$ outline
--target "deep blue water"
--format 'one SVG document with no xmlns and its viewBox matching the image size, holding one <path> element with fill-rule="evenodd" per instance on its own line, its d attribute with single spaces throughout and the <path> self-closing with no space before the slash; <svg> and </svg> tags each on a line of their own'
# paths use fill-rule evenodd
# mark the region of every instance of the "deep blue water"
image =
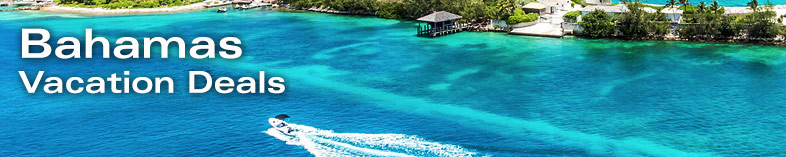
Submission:
<svg viewBox="0 0 786 157">
<path fill-rule="evenodd" d="M 132 16 L 90 17 L 33 12 L 1 13 L 0 60 L 0 90 L 2 94 L 0 116 L 0 156 L 29 155 L 99 156 L 114 155 L 216 156 L 325 155 L 376 155 L 393 152 L 416 155 L 569 156 L 783 156 L 786 121 L 783 47 L 729 44 L 657 41 L 590 40 L 567 37 L 559 39 L 465 32 L 437 38 L 415 37 L 415 23 L 366 17 L 259 10 L 236 11 L 220 14 L 207 10 L 187 13 Z M 73 36 L 81 39 L 85 28 L 92 28 L 95 35 L 114 39 L 121 37 L 179 36 L 187 40 L 206 35 L 216 40 L 226 36 L 236 36 L 243 41 L 244 56 L 237 60 L 160 58 L 120 60 L 116 59 L 20 59 L 20 28 L 47 28 L 55 38 Z M 167 76 L 175 78 L 175 94 L 43 94 L 27 94 L 18 73 L 21 69 L 30 73 L 43 69 L 48 75 L 64 77 L 103 77 L 129 70 L 132 76 Z M 285 78 L 287 90 L 284 94 L 187 94 L 188 70 L 206 70 L 214 76 L 256 76 L 258 70 Z M 321 130 L 321 134 L 286 142 L 268 134 L 267 118 L 281 113 L 292 115 L 292 122 Z"/>
</svg>

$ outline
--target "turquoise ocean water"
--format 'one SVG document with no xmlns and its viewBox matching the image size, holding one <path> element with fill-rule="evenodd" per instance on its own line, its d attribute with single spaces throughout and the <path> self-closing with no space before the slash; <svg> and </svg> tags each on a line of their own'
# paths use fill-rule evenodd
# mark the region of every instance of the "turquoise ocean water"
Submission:
<svg viewBox="0 0 786 157">
<path fill-rule="evenodd" d="M 0 101 L 0 156 L 28 155 L 39 156 L 126 156 L 171 155 L 175 156 L 212 155 L 220 156 L 393 155 L 434 156 L 438 155 L 545 156 L 783 156 L 786 122 L 784 47 L 752 45 L 663 41 L 590 40 L 569 37 L 560 39 L 466 32 L 435 38 L 415 37 L 415 23 L 366 17 L 259 10 L 236 11 L 220 14 L 207 10 L 186 13 L 131 16 L 92 17 L 24 11 L 0 14 L 0 64 L 0 92 L 4 96 Z M 188 40 L 201 36 L 217 38 L 234 35 L 243 41 L 244 56 L 237 60 L 151 59 L 120 60 L 114 59 L 20 59 L 20 28 L 47 28 L 55 38 L 73 36 L 82 39 L 84 28 L 92 28 L 95 35 L 114 39 L 120 37 L 178 36 Z M 175 79 L 176 94 L 56 94 L 27 94 L 18 73 L 19 69 L 31 73 L 42 69 L 52 76 L 104 77 L 127 70 L 134 76 L 169 76 Z M 270 76 L 285 77 L 287 91 L 282 95 L 259 94 L 187 94 L 187 74 L 188 70 L 206 70 L 215 76 L 254 76 L 263 69 Z M 268 130 L 267 118 L 281 113 L 292 115 L 292 122 L 316 131 L 308 136 L 284 137 Z"/>
</svg>

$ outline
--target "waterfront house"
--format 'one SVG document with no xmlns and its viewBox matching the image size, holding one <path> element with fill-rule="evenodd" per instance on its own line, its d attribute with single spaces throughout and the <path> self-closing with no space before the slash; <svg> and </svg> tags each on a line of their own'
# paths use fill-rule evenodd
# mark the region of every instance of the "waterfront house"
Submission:
<svg viewBox="0 0 786 157">
<path fill-rule="evenodd" d="M 641 10 L 647 13 L 655 13 L 658 11 L 652 8 L 646 7 L 642 7 Z"/>
<path fill-rule="evenodd" d="M 533 3 L 529 3 L 522 7 L 522 10 L 526 12 L 524 13 L 536 13 L 540 15 L 543 15 L 547 13 L 546 6 L 542 4 L 535 2 L 531 2 Z"/>
<path fill-rule="evenodd" d="M 680 23 L 682 18 L 683 11 L 678 9 L 679 8 L 664 8 L 661 12 L 665 14 L 665 18 L 668 20 L 669 20 L 674 23 Z"/>
<path fill-rule="evenodd" d="M 460 24 L 456 22 L 463 17 L 449 12 L 443 11 L 439 11 L 428 15 L 421 17 L 417 19 L 418 23 L 418 35 L 424 35 L 437 36 L 461 31 L 467 26 Z M 422 26 L 421 23 L 426 23 Z"/>
<path fill-rule="evenodd" d="M 619 5 L 617 6 L 588 6 L 585 8 L 581 10 L 581 17 L 580 15 L 577 19 L 580 21 L 582 17 L 586 15 L 595 10 L 601 10 L 613 16 L 615 16 L 617 15 L 628 11 L 627 7 L 626 7 L 623 5 Z"/>
<path fill-rule="evenodd" d="M 571 7 L 570 4 L 571 4 L 571 0 L 538 0 L 538 3 L 542 4 L 542 5 L 546 6 L 546 13 L 552 14 L 550 13 L 555 13 L 559 10 L 566 10 Z"/>
</svg>

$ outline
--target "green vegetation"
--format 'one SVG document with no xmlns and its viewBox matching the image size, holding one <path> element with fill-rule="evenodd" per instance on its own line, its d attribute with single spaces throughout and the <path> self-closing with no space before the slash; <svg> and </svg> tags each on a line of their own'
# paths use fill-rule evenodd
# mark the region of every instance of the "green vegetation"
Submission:
<svg viewBox="0 0 786 157">
<path fill-rule="evenodd" d="M 751 8 L 752 13 L 741 16 L 727 15 L 724 8 L 716 1 L 709 3 L 700 2 L 695 6 L 689 3 L 688 0 L 668 0 L 666 7 L 675 8 L 677 4 L 682 5 L 678 8 L 684 11 L 683 12 L 681 24 L 673 24 L 665 18 L 665 14 L 661 12 L 663 8 L 648 6 L 637 1 L 623 0 L 628 8 L 628 11 L 613 17 L 600 10 L 596 10 L 582 18 L 580 24 L 584 29 L 584 34 L 589 37 L 595 38 L 600 37 L 611 36 L 617 29 L 625 37 L 631 38 L 658 37 L 669 33 L 675 27 L 677 31 L 676 34 L 683 38 L 692 39 L 696 38 L 711 39 L 723 39 L 734 38 L 771 40 L 780 37 L 786 36 L 786 30 L 781 23 L 786 16 L 779 16 L 772 10 L 773 4 L 759 5 L 758 0 L 752 0 L 747 6 Z M 655 12 L 649 12 L 642 10 L 649 7 L 657 10 Z M 565 18 L 570 19 L 573 15 L 566 15 Z"/>
<path fill-rule="evenodd" d="M 525 22 L 531 22 L 536 20 L 539 18 L 539 14 L 535 13 L 528 13 L 528 14 L 521 10 L 518 9 L 514 11 L 514 15 L 511 16 L 505 21 L 509 24 L 513 25 Z"/>
<path fill-rule="evenodd" d="M 709 7 L 702 3 L 697 6 L 685 6 L 694 8 L 695 12 L 688 14 L 686 13 L 684 22 L 689 25 L 680 30 L 680 36 L 687 38 L 710 38 L 725 37 L 746 36 L 750 38 L 773 38 L 779 35 L 784 35 L 784 31 L 778 21 L 782 21 L 781 17 L 777 17 L 776 13 L 772 9 L 773 6 L 771 4 L 760 6 L 757 0 L 753 0 L 747 4 L 754 12 L 741 17 L 732 16 L 724 14 L 724 8 L 720 7 L 717 1 L 713 2 Z"/>
<path fill-rule="evenodd" d="M 738 20 L 741 25 L 747 29 L 747 36 L 755 38 L 773 38 L 780 34 L 783 34 L 781 26 L 776 22 L 775 18 L 777 17 L 776 13 L 772 9 L 772 5 L 765 5 L 762 11 L 762 7 L 755 8 L 753 13 L 745 15 Z"/>
<path fill-rule="evenodd" d="M 205 1 L 203 0 L 138 0 L 140 1 L 132 0 L 55 0 L 55 3 L 57 3 L 61 6 L 81 7 L 94 8 L 108 8 L 112 9 L 127 8 L 152 8 L 163 7 L 180 6 Z"/>
<path fill-rule="evenodd" d="M 639 38 L 654 35 L 663 35 L 667 33 L 670 21 L 666 20 L 665 16 L 662 12 L 658 11 L 654 13 L 650 13 L 643 10 L 644 5 L 637 0 L 634 2 L 623 0 L 629 10 L 619 16 L 617 20 L 619 29 L 626 37 L 633 38 Z"/>
<path fill-rule="evenodd" d="M 474 21 L 486 19 L 508 19 L 508 17 L 513 15 L 514 8 L 530 1 L 528 0 L 434 0 L 384 0 L 380 1 L 376 0 L 281 0 L 282 3 L 289 4 L 298 9 L 313 8 L 327 8 L 332 10 L 371 14 L 377 13 L 378 17 L 396 19 L 415 19 L 431 13 L 435 11 L 446 11 L 463 16 L 465 21 Z"/>
<path fill-rule="evenodd" d="M 588 5 L 585 0 L 571 0 L 573 6 L 573 4 L 578 4 L 582 6 L 582 7 L 586 7 Z"/>
<path fill-rule="evenodd" d="M 666 5 L 664 6 L 669 7 L 673 7 L 677 4 L 676 0 L 667 0 L 666 3 Z"/>
<path fill-rule="evenodd" d="M 683 8 L 692 8 L 692 12 L 685 11 L 684 14 L 683 22 L 686 26 L 680 29 L 680 36 L 684 38 L 706 38 L 729 37 L 737 36 L 740 31 L 740 27 L 737 21 L 737 16 L 724 15 L 725 8 L 719 6 L 717 1 L 714 1 L 712 5 L 708 7 L 704 3 L 700 3 L 699 6 L 694 7 L 692 6 L 683 6 Z"/>
<path fill-rule="evenodd" d="M 656 6 L 644 4 L 643 5 L 642 3 L 643 7 L 651 8 L 657 10 L 661 10 L 665 8 L 664 6 Z"/>
<path fill-rule="evenodd" d="M 610 36 L 615 30 L 615 26 L 613 17 L 602 10 L 596 9 L 583 17 L 579 23 L 584 29 L 584 34 L 592 38 L 596 38 Z"/>
<path fill-rule="evenodd" d="M 582 15 L 580 11 L 572 11 L 570 12 L 569 12 L 564 15 L 563 14 L 563 19 L 566 19 L 566 21 L 570 21 L 574 22 L 577 21 L 578 16 Z"/>
</svg>

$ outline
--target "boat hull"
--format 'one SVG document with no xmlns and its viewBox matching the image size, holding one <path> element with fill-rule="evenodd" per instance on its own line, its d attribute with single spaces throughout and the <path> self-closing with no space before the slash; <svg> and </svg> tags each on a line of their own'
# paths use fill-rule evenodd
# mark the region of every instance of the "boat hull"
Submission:
<svg viewBox="0 0 786 157">
<path fill-rule="evenodd" d="M 285 134 L 290 135 L 294 134 L 295 132 L 295 131 L 289 124 L 284 121 L 280 119 L 273 118 L 269 118 L 268 121 L 271 126 L 277 130 Z"/>
</svg>

